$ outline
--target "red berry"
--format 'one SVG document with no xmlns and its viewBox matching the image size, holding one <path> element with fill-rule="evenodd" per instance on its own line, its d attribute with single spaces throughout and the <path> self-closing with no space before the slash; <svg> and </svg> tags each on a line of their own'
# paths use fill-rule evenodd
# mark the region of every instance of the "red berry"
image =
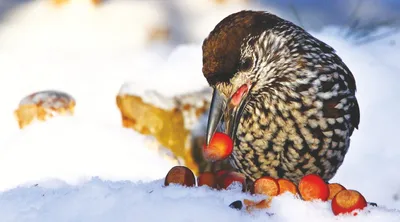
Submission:
<svg viewBox="0 0 400 222">
<path fill-rule="evenodd" d="M 353 212 L 355 210 L 360 210 L 364 209 L 367 205 L 367 201 L 366 200 L 358 191 L 352 190 L 343 190 L 339 192 L 338 192 L 332 200 L 331 205 L 334 215 L 344 214 Z M 352 215 L 357 216 L 357 212 Z"/>
<path fill-rule="evenodd" d="M 224 176 L 223 175 L 228 173 L 231 172 L 231 171 L 223 169 L 216 171 L 215 174 L 217 178 Z"/>
<path fill-rule="evenodd" d="M 217 188 L 217 186 L 216 175 L 214 173 L 210 172 L 204 172 L 200 174 L 197 179 L 198 179 L 198 186 L 201 186 L 206 185 L 212 188 Z"/>
<path fill-rule="evenodd" d="M 247 189 L 246 182 L 246 178 L 243 174 L 236 172 L 232 171 L 228 171 L 217 178 L 217 182 L 220 189 L 227 189 L 231 184 L 235 182 L 239 182 L 242 186 L 242 190 L 244 191 Z"/>
<path fill-rule="evenodd" d="M 298 188 L 300 194 L 303 199 L 304 200 L 308 201 L 318 199 L 325 201 L 328 199 L 329 195 L 329 190 L 328 186 L 323 179 L 319 176 L 315 174 L 310 174 L 305 176 L 300 180 Z"/>
<path fill-rule="evenodd" d="M 221 132 L 216 132 L 212 138 L 208 146 L 204 145 L 203 150 L 203 154 L 205 159 L 209 161 L 214 161 L 223 160 L 229 157 L 231 154 L 233 150 L 233 142 L 231 138 L 226 134 Z"/>
<path fill-rule="evenodd" d="M 346 190 L 346 188 L 340 184 L 336 183 L 331 183 L 333 184 L 328 184 L 329 191 L 329 195 L 328 200 L 332 200 L 337 193 L 343 190 Z"/>
<path fill-rule="evenodd" d="M 279 185 L 279 194 L 286 193 L 284 192 L 289 192 L 293 194 L 297 194 L 297 188 L 295 184 L 289 180 L 283 178 L 279 178 L 277 181 Z"/>
<path fill-rule="evenodd" d="M 273 178 L 268 176 L 264 176 L 259 178 L 254 182 L 253 187 L 253 193 L 258 194 L 263 194 L 269 196 L 269 197 L 276 196 L 279 194 L 279 185 L 276 179 Z"/>
</svg>

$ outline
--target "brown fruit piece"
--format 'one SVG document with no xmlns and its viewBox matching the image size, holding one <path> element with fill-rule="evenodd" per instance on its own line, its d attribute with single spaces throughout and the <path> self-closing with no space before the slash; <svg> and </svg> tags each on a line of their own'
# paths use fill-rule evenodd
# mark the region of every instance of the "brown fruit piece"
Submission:
<svg viewBox="0 0 400 222">
<path fill-rule="evenodd" d="M 226 172 L 219 177 L 217 179 L 218 187 L 221 189 L 227 189 L 231 184 L 235 182 L 239 182 L 242 186 L 242 190 L 245 191 L 247 190 L 246 181 L 246 177 L 242 174 L 237 172 L 231 171 L 227 171 L 229 172 Z"/>
<path fill-rule="evenodd" d="M 329 190 L 328 186 L 323 179 L 319 176 L 315 174 L 310 174 L 305 176 L 300 180 L 298 188 L 300 194 L 303 199 L 303 200 L 308 201 L 319 199 L 323 201 L 327 200 L 329 196 Z"/>
<path fill-rule="evenodd" d="M 204 185 L 208 186 L 212 188 L 217 188 L 217 183 L 215 174 L 211 172 L 202 172 L 197 178 L 197 182 L 198 186 L 202 186 Z"/>
<path fill-rule="evenodd" d="M 332 200 L 337 193 L 343 190 L 346 190 L 346 188 L 342 185 L 338 183 L 330 183 L 332 184 L 328 184 L 329 191 L 329 195 L 328 200 Z"/>
<path fill-rule="evenodd" d="M 295 184 L 289 180 L 288 179 L 280 178 L 277 181 L 279 185 L 279 194 L 286 193 L 284 192 L 289 192 L 293 194 L 297 194 L 297 188 Z"/>
<path fill-rule="evenodd" d="M 228 173 L 231 172 L 231 171 L 223 169 L 216 171 L 215 174 L 217 178 L 219 178 Z"/>
<path fill-rule="evenodd" d="M 332 200 L 331 205 L 334 215 L 345 214 L 353 212 L 355 210 L 360 210 L 364 209 L 367 205 L 367 201 L 366 200 L 358 191 L 352 190 L 343 190 L 339 192 L 338 192 Z M 356 216 L 358 212 L 354 212 L 353 215 Z"/>
<path fill-rule="evenodd" d="M 190 187 L 195 186 L 195 177 L 192 171 L 188 168 L 184 166 L 176 166 L 172 167 L 165 178 L 164 185 L 167 186 L 170 184 L 179 184 L 181 185 Z"/>
<path fill-rule="evenodd" d="M 250 212 L 257 209 L 263 209 L 270 208 L 271 202 L 272 202 L 272 198 L 268 198 L 260 201 L 255 201 L 247 199 L 244 199 L 243 202 L 246 207 L 246 209 L 249 213 Z"/>
<path fill-rule="evenodd" d="M 270 197 L 275 196 L 279 194 L 279 185 L 276 179 L 273 178 L 268 176 L 264 176 L 259 178 L 254 182 L 253 187 L 253 193 L 256 194 L 262 194 L 266 195 Z"/>
</svg>

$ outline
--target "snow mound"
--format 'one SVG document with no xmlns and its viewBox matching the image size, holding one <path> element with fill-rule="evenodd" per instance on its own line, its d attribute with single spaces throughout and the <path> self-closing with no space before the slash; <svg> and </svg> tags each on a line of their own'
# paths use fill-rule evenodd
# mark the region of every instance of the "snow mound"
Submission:
<svg viewBox="0 0 400 222">
<path fill-rule="evenodd" d="M 209 89 L 208 83 L 203 76 L 202 69 L 202 53 L 200 45 L 180 45 L 175 48 L 168 57 L 156 67 L 139 72 L 140 77 L 128 81 L 123 84 L 119 91 L 120 95 L 128 94 L 129 95 L 135 95 L 141 97 L 145 102 L 167 110 L 174 108 L 177 105 L 173 102 L 172 98 L 183 94 L 201 91 L 205 89 Z"/>
<path fill-rule="evenodd" d="M 8 48 L 10 45 L 14 50 L 25 51 L 39 51 L 54 52 L 74 55 L 76 51 L 106 52 L 111 52 L 117 49 L 127 51 L 146 48 L 149 43 L 151 31 L 161 28 L 168 28 L 166 12 L 161 3 L 153 0 L 145 1 L 132 1 L 126 0 L 112 1 L 112 3 L 105 2 L 97 6 L 93 5 L 89 0 L 73 1 L 59 7 L 54 6 L 50 0 L 38 0 L 24 4 L 10 12 L 3 23 L 2 29 L 7 29 L 7 32 L 0 33 L 0 37 L 1 41 L 0 48 Z"/>
<path fill-rule="evenodd" d="M 11 136 L 0 144 L 0 175 L 5 179 L 0 181 L 0 190 L 4 190 L 26 183 L 31 184 L 41 180 L 52 179 L 59 179 L 71 184 L 77 184 L 93 176 L 111 180 L 142 180 L 147 181 L 161 178 L 174 164 L 165 159 L 161 158 L 155 150 L 150 150 L 146 143 L 152 141 L 130 129 L 100 124 L 69 116 L 59 116 L 44 122 L 36 122 Z"/>
<path fill-rule="evenodd" d="M 240 211 L 227 207 L 231 202 L 245 198 L 259 199 L 243 193 L 237 189 L 221 191 L 215 191 L 205 187 L 186 188 L 177 185 L 173 185 L 164 188 L 162 180 L 146 183 L 123 181 L 115 182 L 105 181 L 98 178 L 93 179 L 77 186 L 65 185 L 56 181 L 47 181 L 36 186 L 17 188 L 0 194 L 0 218 L 4 221 L 10 222 L 23 221 L 37 222 L 58 221 L 94 221 L 98 222 L 113 221 L 125 222 L 132 221 L 172 221 L 176 222 L 199 221 L 243 222 L 252 221 L 269 221 L 273 222 L 294 221 L 306 221 L 311 222 L 330 221 L 334 222 L 338 221 L 387 222 L 399 221 L 400 212 L 383 208 L 369 206 L 356 217 L 347 215 L 333 216 L 329 202 L 304 202 L 287 193 L 274 199 L 270 209 L 256 212 L 249 214 L 244 211 Z M 267 213 L 274 214 L 269 217 Z"/>
</svg>

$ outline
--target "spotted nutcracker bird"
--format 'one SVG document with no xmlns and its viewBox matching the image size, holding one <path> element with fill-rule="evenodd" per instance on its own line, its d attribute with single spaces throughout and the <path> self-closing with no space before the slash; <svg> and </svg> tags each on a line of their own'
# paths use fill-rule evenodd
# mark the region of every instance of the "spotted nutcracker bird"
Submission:
<svg viewBox="0 0 400 222">
<path fill-rule="evenodd" d="M 225 132 L 234 140 L 234 150 L 229 160 L 232 166 L 252 181 L 264 175 L 280 178 L 287 178 L 297 183 L 304 175 L 314 173 L 319 175 L 327 182 L 333 177 L 341 165 L 348 150 L 354 128 L 358 128 L 360 115 L 357 100 L 355 96 L 356 88 L 355 80 L 350 70 L 330 46 L 312 36 L 304 30 L 292 23 L 267 12 L 255 11 L 242 11 L 229 15 L 217 24 L 203 43 L 203 73 L 213 92 L 207 127 L 206 143 L 208 144 L 221 121 Z"/>
</svg>

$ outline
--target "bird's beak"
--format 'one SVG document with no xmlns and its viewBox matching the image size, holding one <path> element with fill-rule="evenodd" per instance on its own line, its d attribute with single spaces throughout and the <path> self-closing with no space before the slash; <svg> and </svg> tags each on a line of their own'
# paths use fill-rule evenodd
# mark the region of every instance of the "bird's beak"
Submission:
<svg viewBox="0 0 400 222">
<path fill-rule="evenodd" d="M 216 88 L 214 90 L 210 107 L 206 136 L 206 146 L 210 143 L 211 139 L 216 131 L 218 125 L 221 121 L 224 116 L 225 120 L 225 132 L 229 137 L 233 139 L 236 134 L 237 128 L 242 114 L 245 106 L 248 100 L 248 93 L 250 90 L 249 83 L 242 86 L 229 98 L 224 97 Z"/>
</svg>

